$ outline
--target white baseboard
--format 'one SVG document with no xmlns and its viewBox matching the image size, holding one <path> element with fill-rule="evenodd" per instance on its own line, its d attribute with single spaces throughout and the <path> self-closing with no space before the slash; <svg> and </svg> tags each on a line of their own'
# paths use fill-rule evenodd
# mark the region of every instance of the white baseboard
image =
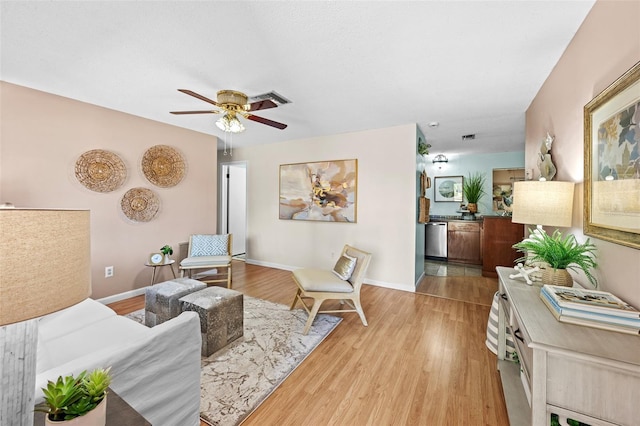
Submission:
<svg viewBox="0 0 640 426">
<path fill-rule="evenodd" d="M 145 294 L 146 287 L 137 289 L 95 300 L 106 305 L 140 295 Z M 382 281 L 367 279 L 364 280 L 364 284 L 372 285 L 385 288 L 410 292 L 415 292 L 415 288 L 408 288 L 407 285 L 399 283 L 393 283 Z M 246 263 L 261 266 L 269 267 L 282 270 L 292 271 L 301 268 L 293 266 L 261 261 L 250 259 L 246 259 Z M 424 274 L 418 280 L 418 282 L 421 280 Z"/>
<path fill-rule="evenodd" d="M 412 287 L 405 284 L 399 283 L 393 283 L 365 278 L 364 284 L 372 285 L 385 288 L 410 292 L 415 293 L 415 284 L 412 289 Z M 246 259 L 246 264 L 251 264 L 279 269 L 283 270 L 292 271 L 301 268 L 296 266 L 284 265 L 275 263 L 260 261 L 252 259 Z"/>
<path fill-rule="evenodd" d="M 136 289 L 122 293 L 95 300 L 106 305 L 112 303 L 116 302 L 137 296 L 145 294 L 146 287 Z"/>
</svg>

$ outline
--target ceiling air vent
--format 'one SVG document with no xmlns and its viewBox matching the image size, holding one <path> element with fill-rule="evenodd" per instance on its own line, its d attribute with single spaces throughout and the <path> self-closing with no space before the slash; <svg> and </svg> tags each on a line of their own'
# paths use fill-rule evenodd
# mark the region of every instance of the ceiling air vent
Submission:
<svg viewBox="0 0 640 426">
<path fill-rule="evenodd" d="M 463 141 L 467 141 L 475 139 L 476 135 L 474 134 L 470 134 L 466 135 L 463 135 L 462 138 Z"/>
<path fill-rule="evenodd" d="M 271 100 L 279 105 L 287 104 L 292 102 L 291 101 L 274 91 L 272 91 L 267 93 L 251 97 L 249 102 L 254 102 L 258 101 L 267 100 L 267 99 Z"/>
</svg>

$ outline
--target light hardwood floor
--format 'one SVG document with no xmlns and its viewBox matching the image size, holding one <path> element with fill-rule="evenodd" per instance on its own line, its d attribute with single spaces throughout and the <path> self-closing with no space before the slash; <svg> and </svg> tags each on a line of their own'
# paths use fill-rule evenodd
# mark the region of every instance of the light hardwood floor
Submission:
<svg viewBox="0 0 640 426">
<path fill-rule="evenodd" d="M 357 314 L 344 314 L 342 322 L 242 425 L 509 425 L 494 354 L 485 347 L 486 327 L 490 306 L 364 285 L 362 292 L 362 303 L 370 326 L 363 327 Z M 296 288 L 290 272 L 233 261 L 233 288 L 247 295 L 289 305 L 293 300 Z M 109 305 L 122 315 L 144 307 L 144 295 Z"/>
<path fill-rule="evenodd" d="M 482 271 L 480 265 L 468 265 L 441 261 L 425 260 L 425 275 L 416 288 L 416 292 L 433 296 L 440 297 L 488 306 L 491 306 L 494 295 L 498 288 L 498 282 L 497 278 L 490 278 L 482 277 Z"/>
</svg>

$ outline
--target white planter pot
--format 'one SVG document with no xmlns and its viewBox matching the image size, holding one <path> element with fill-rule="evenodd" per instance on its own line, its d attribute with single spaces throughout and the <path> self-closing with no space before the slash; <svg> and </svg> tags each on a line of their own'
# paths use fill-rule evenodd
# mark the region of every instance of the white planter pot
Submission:
<svg viewBox="0 0 640 426">
<path fill-rule="evenodd" d="M 48 426 L 105 426 L 106 422 L 106 412 L 107 396 L 97 405 L 95 409 L 84 415 L 70 420 L 56 421 L 50 421 L 47 414 L 45 417 L 45 425 Z"/>
</svg>

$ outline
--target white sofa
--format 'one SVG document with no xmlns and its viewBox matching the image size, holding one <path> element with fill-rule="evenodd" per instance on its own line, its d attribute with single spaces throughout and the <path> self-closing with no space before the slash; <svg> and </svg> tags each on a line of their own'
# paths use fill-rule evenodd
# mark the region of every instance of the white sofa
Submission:
<svg viewBox="0 0 640 426">
<path fill-rule="evenodd" d="M 48 380 L 56 380 L 58 376 L 63 376 L 97 368 L 111 367 L 112 379 L 111 388 L 150 422 L 155 426 L 199 426 L 201 334 L 198 315 L 194 312 L 186 312 L 151 329 L 118 314 L 106 306 L 92 299 L 87 299 L 78 304 L 39 319 L 36 382 L 36 404 L 43 400 L 42 388 L 46 386 Z"/>
</svg>

